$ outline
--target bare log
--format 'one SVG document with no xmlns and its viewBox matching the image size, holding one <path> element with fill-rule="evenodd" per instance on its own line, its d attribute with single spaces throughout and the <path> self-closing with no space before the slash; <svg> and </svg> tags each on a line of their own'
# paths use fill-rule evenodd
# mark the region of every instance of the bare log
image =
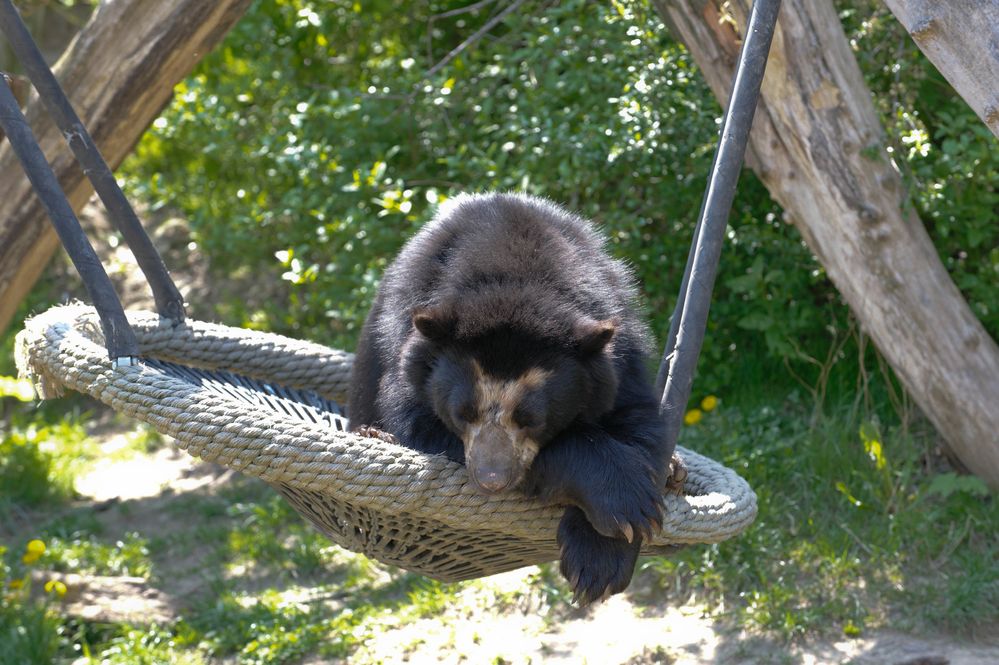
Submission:
<svg viewBox="0 0 999 665">
<path fill-rule="evenodd" d="M 999 350 L 972 312 L 944 268 L 919 218 L 906 202 L 901 180 L 886 155 L 882 131 L 868 90 L 830 0 L 784 0 L 750 143 L 751 165 L 777 201 L 784 207 L 832 280 L 912 396 L 964 464 L 994 488 L 999 487 Z M 717 97 L 726 105 L 738 42 L 748 14 L 749 0 L 721 0 L 653 0 L 656 7 L 678 37 L 686 43 Z"/>
<path fill-rule="evenodd" d="M 170 98 L 175 85 L 218 43 L 244 12 L 251 0 L 220 0 L 212 3 L 195 0 L 120 0 L 102 5 L 56 65 L 55 71 L 71 102 L 112 169 L 119 165 Z M 0 333 L 7 327 L 18 306 L 38 278 L 59 243 L 41 207 L 8 145 L 0 146 Z M 38 140 L 77 213 L 92 194 L 92 187 L 76 164 L 65 141 L 33 95 L 25 112 Z"/>
<path fill-rule="evenodd" d="M 993 0 L 948 0 L 944 2 L 928 2 L 924 0 L 884 0 L 887 6 L 910 34 L 917 45 L 994 134 L 999 138 L 999 4 Z"/>
</svg>

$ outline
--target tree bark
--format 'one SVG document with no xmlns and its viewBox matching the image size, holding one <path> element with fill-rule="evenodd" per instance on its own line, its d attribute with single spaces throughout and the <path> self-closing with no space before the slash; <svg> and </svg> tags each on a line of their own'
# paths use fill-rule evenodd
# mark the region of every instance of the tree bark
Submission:
<svg viewBox="0 0 999 665">
<path fill-rule="evenodd" d="M 943 2 L 922 0 L 884 0 L 888 7 L 911 35 L 916 44 L 995 135 L 999 138 L 999 4 L 992 0 L 948 0 Z"/>
<path fill-rule="evenodd" d="M 750 141 L 750 165 L 789 215 L 861 323 L 918 404 L 963 463 L 996 490 L 999 481 L 999 349 L 970 310 L 944 268 L 920 220 L 906 201 L 900 178 L 886 154 L 881 130 L 871 99 L 830 0 L 784 0 Z M 656 7 L 678 37 L 685 42 L 719 100 L 726 105 L 736 57 L 748 12 L 749 0 L 731 0 L 720 10 L 721 0 L 653 0 Z"/>
<path fill-rule="evenodd" d="M 101 6 L 54 68 L 71 102 L 112 169 L 117 167 L 170 98 L 174 87 L 211 50 L 242 15 L 251 0 L 220 0 L 214 3 L 197 0 L 118 0 Z M 8 144 L 0 145 L 0 333 L 7 327 L 17 308 L 36 281 L 58 245 L 57 238 Z M 93 193 L 92 187 L 77 164 L 63 138 L 33 94 L 27 105 L 26 115 L 73 208 L 78 212 Z"/>
</svg>

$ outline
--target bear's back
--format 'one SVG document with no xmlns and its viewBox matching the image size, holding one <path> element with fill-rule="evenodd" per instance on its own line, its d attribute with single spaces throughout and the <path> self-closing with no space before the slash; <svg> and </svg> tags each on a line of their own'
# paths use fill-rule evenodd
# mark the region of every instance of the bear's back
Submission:
<svg viewBox="0 0 999 665">
<path fill-rule="evenodd" d="M 448 302 L 461 304 L 465 311 L 477 311 L 473 319 L 483 326 L 502 319 L 558 318 L 570 310 L 598 319 L 616 318 L 629 323 L 623 329 L 635 333 L 628 342 L 644 347 L 644 327 L 635 313 L 638 292 L 628 268 L 605 253 L 603 240 L 591 223 L 544 199 L 521 194 L 493 193 L 458 196 L 443 206 L 434 219 L 407 243 L 384 277 L 385 311 L 393 321 L 385 321 L 384 334 L 395 341 L 401 341 L 411 328 L 410 317 L 414 309 Z"/>
</svg>

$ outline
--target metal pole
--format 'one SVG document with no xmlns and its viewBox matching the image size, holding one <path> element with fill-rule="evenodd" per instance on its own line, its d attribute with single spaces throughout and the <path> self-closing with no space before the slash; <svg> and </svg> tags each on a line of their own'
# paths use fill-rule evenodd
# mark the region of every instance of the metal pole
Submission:
<svg viewBox="0 0 999 665">
<path fill-rule="evenodd" d="M 676 304 L 672 315 L 662 357 L 656 378 L 656 394 L 662 395 L 665 390 L 671 364 L 675 354 L 676 342 L 681 320 L 697 245 L 700 236 L 704 206 L 704 200 L 702 204 L 692 236 L 691 244 L 689 249 Z"/>
<path fill-rule="evenodd" d="M 117 183 L 116 179 L 66 97 L 53 73 L 45 62 L 11 0 L 0 0 L 0 26 L 18 59 L 24 68 L 46 108 L 62 132 L 72 151 L 103 202 L 112 221 L 122 234 L 150 285 L 159 314 L 180 323 L 185 317 L 182 297 L 172 280 L 163 262 Z"/>
<path fill-rule="evenodd" d="M 660 408 L 667 430 L 667 441 L 675 445 L 682 423 L 691 390 L 695 366 L 702 346 L 713 287 L 727 223 L 753 120 L 780 5 L 780 0 L 756 0 L 752 8 L 733 84 L 729 107 L 726 112 L 708 186 L 695 232 L 696 236 L 693 260 L 689 260 L 669 337 L 675 338 L 675 345 L 668 344 L 664 351 L 661 369 L 668 365 Z"/>
<path fill-rule="evenodd" d="M 100 316 L 109 356 L 115 365 L 134 364 L 134 358 L 138 356 L 138 344 L 110 280 L 93 248 L 89 243 L 55 176 L 36 141 L 21 111 L 5 76 L 0 73 L 0 123 L 35 191 L 44 206 L 61 241 L 79 273 Z"/>
</svg>

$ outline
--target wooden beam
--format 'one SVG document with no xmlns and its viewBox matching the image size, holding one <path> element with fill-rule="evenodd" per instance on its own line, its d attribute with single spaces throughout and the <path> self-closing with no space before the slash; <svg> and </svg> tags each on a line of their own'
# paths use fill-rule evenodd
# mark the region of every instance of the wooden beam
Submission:
<svg viewBox="0 0 999 665">
<path fill-rule="evenodd" d="M 994 0 L 948 0 L 940 2 L 928 2 L 924 0 L 884 0 L 887 6 L 910 34 L 916 44 L 986 125 L 995 136 L 999 138 L 999 4 Z"/>
</svg>

